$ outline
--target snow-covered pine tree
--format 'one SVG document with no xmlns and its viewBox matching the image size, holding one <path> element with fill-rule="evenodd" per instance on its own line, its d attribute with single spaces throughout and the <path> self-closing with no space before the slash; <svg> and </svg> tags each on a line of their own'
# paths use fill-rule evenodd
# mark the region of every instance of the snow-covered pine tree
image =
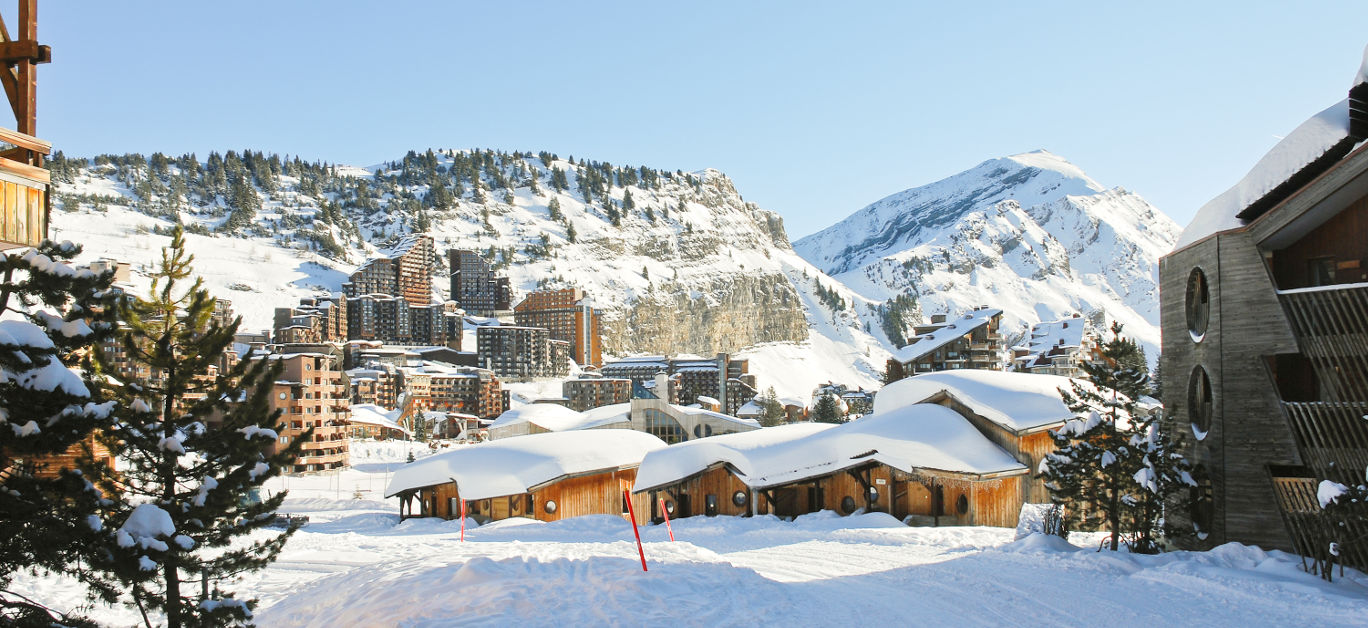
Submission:
<svg viewBox="0 0 1368 628">
<path fill-rule="evenodd" d="M 814 417 L 817 422 L 828 423 L 841 423 L 841 416 L 839 404 L 835 396 L 830 394 L 822 394 L 819 398 L 813 410 Z"/>
<path fill-rule="evenodd" d="M 78 245 L 45 241 L 37 247 L 0 256 L 0 312 L 23 317 L 0 321 L 0 625 L 85 625 L 84 619 L 53 613 L 39 601 L 15 595 L 8 590 L 16 573 L 45 569 L 70 574 L 92 586 L 91 595 L 112 602 L 116 593 L 91 572 L 82 554 L 99 530 L 97 513 L 100 496 L 79 469 L 59 468 L 57 456 L 73 450 L 89 458 L 87 443 L 93 431 L 107 426 L 113 403 L 99 403 L 82 377 L 73 371 L 92 344 L 107 336 L 114 327 L 105 320 L 115 294 L 109 290 L 112 274 L 72 268 L 70 261 L 81 251 Z"/>
<path fill-rule="evenodd" d="M 1101 345 L 1100 358 L 1083 363 L 1082 367 L 1090 383 L 1074 381 L 1070 390 L 1059 389 L 1063 401 L 1076 416 L 1051 434 L 1057 449 L 1042 460 L 1041 471 L 1054 503 L 1064 506 L 1070 529 L 1099 528 L 1111 533 L 1108 541 L 1113 552 L 1118 548 L 1128 527 L 1133 529 L 1136 503 L 1143 497 L 1135 476 L 1144 466 L 1146 448 L 1143 443 L 1149 430 L 1136 401 L 1146 392 L 1147 377 L 1132 366 L 1138 345 L 1121 335 L 1122 324 L 1113 323 L 1111 338 Z"/>
<path fill-rule="evenodd" d="M 760 399 L 760 402 L 764 410 L 761 420 L 761 426 L 766 427 L 777 426 L 783 422 L 784 414 L 784 406 L 779 400 L 776 391 L 771 385 Z"/>
<path fill-rule="evenodd" d="M 167 626 L 210 625 L 249 621 L 254 603 L 220 590 L 230 577 L 267 566 L 276 556 L 295 527 L 273 535 L 248 535 L 269 524 L 285 493 L 261 501 L 254 491 L 295 459 L 307 435 L 277 447 L 277 413 L 270 412 L 268 396 L 280 366 L 270 359 L 224 360 L 241 319 L 225 326 L 212 319 L 215 302 L 197 279 L 187 288 L 193 258 L 185 250 L 182 231 L 177 228 L 154 276 L 149 296 L 125 301 L 118 311 L 125 327 L 118 332 L 119 343 L 133 368 L 121 368 L 103 351 L 98 356 L 101 368 L 114 380 L 105 391 L 120 402 L 116 412 L 120 429 L 105 440 L 127 465 L 120 471 L 118 500 L 107 517 L 102 548 L 108 558 L 104 565 L 121 583 L 146 619 L 149 611 L 162 610 Z M 184 586 L 202 579 L 215 581 L 212 595 Z M 106 494 L 116 492 L 112 481 Z"/>
<path fill-rule="evenodd" d="M 1192 474 L 1192 467 L 1182 452 L 1185 448 L 1180 438 L 1176 438 L 1161 417 L 1144 417 L 1142 430 L 1132 442 L 1143 450 L 1142 465 L 1133 478 L 1140 487 L 1135 507 L 1134 520 L 1135 535 L 1131 550 L 1143 553 L 1156 553 L 1161 550 L 1160 540 L 1170 540 L 1195 533 L 1191 528 L 1172 525 L 1165 512 L 1189 512 L 1193 504 L 1193 489 L 1198 485 Z"/>
</svg>

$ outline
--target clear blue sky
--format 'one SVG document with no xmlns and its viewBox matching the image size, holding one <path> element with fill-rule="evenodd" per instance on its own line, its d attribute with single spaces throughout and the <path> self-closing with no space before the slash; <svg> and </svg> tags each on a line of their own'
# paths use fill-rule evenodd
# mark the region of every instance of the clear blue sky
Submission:
<svg viewBox="0 0 1368 628">
<path fill-rule="evenodd" d="M 783 215 L 791 238 L 809 234 L 886 195 L 953 174 L 990 158 L 1044 147 L 1074 162 L 1103 184 L 1134 189 L 1184 225 L 1202 203 L 1231 185 L 1282 135 L 1316 112 L 1344 97 L 1368 43 L 1368 2 L 1312 3 L 956 3 L 950 8 L 909 3 L 403 2 L 130 2 L 42 0 L 39 11 L 39 40 L 53 47 L 54 62 L 39 71 L 38 134 L 71 155 L 160 151 L 170 154 L 248 148 L 365 166 L 400 157 L 409 149 L 482 147 L 529 150 L 673 170 L 715 167 L 729 174 L 747 199 Z M 0 5 L 12 24 L 13 4 Z"/>
</svg>

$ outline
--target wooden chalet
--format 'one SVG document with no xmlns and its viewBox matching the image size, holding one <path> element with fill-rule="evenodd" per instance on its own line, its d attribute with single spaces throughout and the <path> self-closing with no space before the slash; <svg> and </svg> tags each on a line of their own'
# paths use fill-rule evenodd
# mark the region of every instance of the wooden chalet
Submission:
<svg viewBox="0 0 1368 628">
<path fill-rule="evenodd" d="M 936 404 L 950 408 L 970 422 L 983 435 L 1032 471 L 1022 482 L 1022 499 L 1024 503 L 1046 503 L 1050 501 L 1049 491 L 1036 473 L 1044 456 L 1056 448 L 1049 432 L 1062 426 L 1073 414 L 1062 401 L 1059 389 L 1071 390 L 1072 379 L 1054 375 L 978 370 L 958 370 L 924 374 L 898 381 L 884 388 L 875 401 L 875 413 L 914 404 Z"/>
<path fill-rule="evenodd" d="M 659 438 L 633 430 L 589 430 L 535 434 L 463 446 L 408 464 L 398 469 L 386 490 L 386 497 L 399 496 L 401 518 L 420 517 L 460 518 L 462 500 L 468 516 L 482 523 L 516 516 L 549 521 L 590 514 L 626 515 L 629 509 L 622 492 L 632 488 L 641 459 L 650 451 L 665 446 Z M 639 512 L 648 507 L 645 496 L 636 496 L 632 507 Z"/>
<path fill-rule="evenodd" d="M 1200 208 L 1171 253 L 1160 260 L 1163 389 L 1172 431 L 1186 434 L 1199 485 L 1196 508 L 1185 514 L 1201 533 L 1197 548 L 1237 541 L 1318 556 L 1336 539 L 1345 564 L 1368 569 L 1368 528 L 1348 529 L 1332 538 L 1322 527 L 1316 488 L 1325 479 L 1353 486 L 1362 484 L 1368 457 L 1368 341 L 1368 147 L 1368 57 L 1346 98 L 1313 116 L 1271 149 L 1238 184 Z"/>
<path fill-rule="evenodd" d="M 1028 470 L 952 411 L 936 405 L 926 404 L 892 409 L 827 429 L 798 425 L 764 429 L 754 433 L 705 438 L 651 453 L 643 463 L 638 491 L 665 498 L 667 510 L 673 500 L 678 517 L 694 514 L 773 514 L 784 518 L 828 509 L 848 516 L 858 510 L 884 512 L 913 523 L 1015 526 L 1021 505 L 1022 481 Z"/>
</svg>

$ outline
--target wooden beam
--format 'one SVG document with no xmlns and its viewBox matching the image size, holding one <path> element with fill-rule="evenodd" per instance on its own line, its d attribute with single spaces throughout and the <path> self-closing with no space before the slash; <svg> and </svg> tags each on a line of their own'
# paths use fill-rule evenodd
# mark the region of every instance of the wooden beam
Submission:
<svg viewBox="0 0 1368 628">
<path fill-rule="evenodd" d="M 6 42 L 0 43 L 0 63 L 5 63 L 10 64 L 25 60 L 37 63 L 39 59 L 39 46 L 37 41 L 29 41 L 22 41 Z"/>
</svg>

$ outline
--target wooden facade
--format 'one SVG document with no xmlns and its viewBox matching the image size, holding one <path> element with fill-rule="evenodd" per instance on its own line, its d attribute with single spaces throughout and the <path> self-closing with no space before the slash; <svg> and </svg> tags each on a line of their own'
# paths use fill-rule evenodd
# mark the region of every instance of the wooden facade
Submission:
<svg viewBox="0 0 1368 628">
<path fill-rule="evenodd" d="M 639 513 L 649 512 L 648 495 L 630 493 L 636 474 L 635 468 L 605 470 L 562 477 L 530 488 L 529 492 L 468 501 L 466 505 L 467 516 L 481 523 L 519 517 L 549 522 L 583 515 L 604 514 L 628 516 L 627 504 L 623 499 L 623 491 L 628 491 L 633 500 L 632 507 Z M 401 518 L 418 517 L 437 517 L 450 520 L 460 518 L 460 490 L 453 481 L 400 493 Z"/>
<path fill-rule="evenodd" d="M 1324 531 L 1317 529 L 1313 485 L 1324 479 L 1360 484 L 1368 455 L 1368 349 L 1368 241 L 1368 152 L 1346 150 L 1328 161 L 1319 159 L 1294 176 L 1297 186 L 1280 186 L 1240 214 L 1247 225 L 1203 238 L 1160 259 L 1164 389 L 1171 428 L 1187 435 L 1199 482 L 1197 507 L 1185 516 L 1205 534 L 1197 546 L 1208 547 L 1234 541 L 1312 554 L 1323 551 Z M 1343 548 L 1346 563 L 1368 567 L 1368 548 L 1361 542 Z"/>
<path fill-rule="evenodd" d="M 1028 430 L 1012 430 L 975 412 L 966 405 L 948 394 L 942 393 L 925 401 L 948 407 L 964 417 L 983 435 L 1028 468 L 1029 476 L 1019 482 L 1022 503 L 1050 503 L 1050 494 L 1044 481 L 1036 471 L 1044 457 L 1055 450 L 1055 444 L 1049 432 L 1064 425 L 1064 420 Z"/>
</svg>

